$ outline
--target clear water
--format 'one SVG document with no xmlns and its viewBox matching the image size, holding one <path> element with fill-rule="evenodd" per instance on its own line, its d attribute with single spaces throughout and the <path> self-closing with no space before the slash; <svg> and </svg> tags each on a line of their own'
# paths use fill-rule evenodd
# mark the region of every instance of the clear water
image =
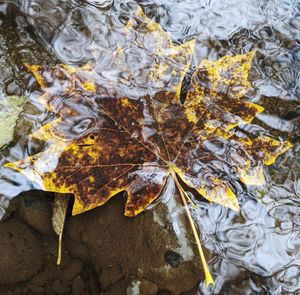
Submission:
<svg viewBox="0 0 300 295">
<path fill-rule="evenodd" d="M 142 7 L 146 15 L 160 24 L 164 30 L 170 32 L 173 40 L 176 45 L 196 38 L 196 48 L 192 63 L 192 70 L 204 59 L 216 60 L 225 55 L 233 55 L 248 52 L 253 49 L 257 50 L 250 77 L 253 88 L 245 98 L 265 107 L 266 111 L 256 119 L 250 127 L 256 130 L 265 128 L 269 134 L 292 141 L 295 146 L 279 158 L 275 164 L 265 168 L 267 184 L 259 187 L 237 187 L 242 212 L 237 213 L 223 207 L 195 200 L 199 209 L 193 209 L 193 215 L 200 228 L 204 245 L 216 255 L 209 263 L 216 282 L 216 289 L 207 289 L 202 281 L 197 292 L 201 294 L 300 294 L 300 181 L 299 177 L 300 83 L 300 2 L 296 0 L 256 0 L 222 0 L 203 0 L 117 1 L 102 1 L 20 0 L 16 1 L 0 1 L 1 38 L 0 59 L 1 63 L 0 100 L 7 95 L 27 95 L 28 101 L 16 125 L 13 142 L 1 152 L 0 163 L 18 160 L 41 149 L 35 142 L 28 140 L 27 135 L 52 119 L 53 115 L 45 110 L 38 102 L 41 93 L 34 80 L 22 66 L 23 62 L 47 64 L 63 63 L 81 65 L 89 61 L 105 66 L 105 57 L 114 50 L 122 37 L 121 32 L 129 17 L 134 14 L 138 5 Z M 3 214 L 10 199 L 19 192 L 30 189 L 32 185 L 22 176 L 2 167 L 0 171 L 0 203 Z M 107 68 L 107 77 L 115 77 L 116 73 Z"/>
</svg>

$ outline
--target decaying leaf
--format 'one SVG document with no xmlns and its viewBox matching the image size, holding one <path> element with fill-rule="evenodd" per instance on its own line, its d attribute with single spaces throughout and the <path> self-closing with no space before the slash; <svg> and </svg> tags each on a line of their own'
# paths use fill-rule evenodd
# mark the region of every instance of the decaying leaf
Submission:
<svg viewBox="0 0 300 295">
<path fill-rule="evenodd" d="M 50 66 L 28 65 L 28 69 L 33 73 L 45 93 L 41 99 L 48 109 L 58 114 L 58 118 L 41 128 L 33 136 L 50 143 L 47 150 L 17 162 L 5 165 L 21 172 L 46 191 L 75 194 L 75 201 L 72 214 L 78 214 L 102 205 L 119 192 L 127 191 L 127 200 L 125 210 L 125 216 L 135 216 L 144 210 L 159 196 L 165 185 L 168 177 L 173 177 L 182 196 L 184 192 L 177 179 L 179 179 L 208 200 L 239 211 L 239 205 L 230 182 L 238 179 L 247 184 L 263 183 L 263 166 L 272 164 L 278 156 L 291 147 L 290 143 L 262 135 L 254 137 L 238 129 L 239 125 L 250 124 L 257 114 L 263 111 L 262 106 L 241 99 L 249 89 L 248 74 L 255 52 L 234 56 L 225 56 L 215 62 L 204 60 L 193 74 L 185 102 L 182 104 L 179 97 L 183 78 L 190 64 L 194 42 L 190 42 L 180 46 L 173 46 L 168 34 L 164 33 L 158 24 L 150 21 L 139 11 L 137 21 L 130 21 L 125 29 L 128 33 L 129 41 L 135 33 L 137 38 L 131 40 L 129 44 L 137 42 L 140 47 L 140 54 L 153 50 L 148 66 L 141 71 L 143 85 L 136 76 L 134 63 L 132 67 L 125 61 L 134 50 L 130 44 L 125 50 L 118 48 L 113 57 L 114 65 L 119 65 L 133 82 L 124 87 L 124 81 L 116 79 L 108 82 L 102 75 L 97 65 L 88 64 L 82 67 L 72 67 L 64 65 Z M 134 92 L 132 97 L 127 95 L 131 86 L 141 87 L 143 91 Z M 159 80 L 164 81 L 159 88 Z"/>
<path fill-rule="evenodd" d="M 84 97 L 84 90 L 65 97 L 63 101 L 57 108 L 60 118 L 44 126 L 34 136 L 53 143 L 47 150 L 16 163 L 7 164 L 7 166 L 19 170 L 41 186 L 44 190 L 62 193 L 72 193 L 76 197 L 72 214 L 78 214 L 103 204 L 110 198 L 120 191 L 127 191 L 128 197 L 124 215 L 134 216 L 141 212 L 159 196 L 168 176 L 173 171 L 189 186 L 195 189 L 208 200 L 238 210 L 239 206 L 235 195 L 226 179 L 233 178 L 232 171 L 245 183 L 264 182 L 262 167 L 273 163 L 278 156 L 291 146 L 288 142 L 282 142 L 266 136 L 250 138 L 234 129 L 238 125 L 250 123 L 258 112 L 262 112 L 263 108 L 258 105 L 239 99 L 249 88 L 247 77 L 253 55 L 252 53 L 231 57 L 226 56 L 214 63 L 206 61 L 202 62 L 192 77 L 191 86 L 184 104 L 180 102 L 178 92 L 159 92 L 153 96 L 146 96 L 138 99 L 118 98 Z M 67 128 L 74 117 L 79 115 L 76 106 L 82 104 L 84 108 L 86 101 L 96 113 L 96 120 L 91 131 L 85 135 L 69 136 Z M 224 173 L 224 178 L 219 177 L 219 173 Z"/>
<path fill-rule="evenodd" d="M 26 103 L 26 97 L 22 96 L 9 96 L 0 101 L 0 148 L 1 148 L 9 143 L 13 138 L 14 129 L 16 122 L 18 119 L 19 115 L 22 111 L 24 106 Z"/>
<path fill-rule="evenodd" d="M 64 195 L 63 197 L 56 194 L 54 200 L 52 207 L 53 214 L 52 217 L 52 222 L 53 228 L 56 234 L 58 235 L 59 239 L 58 246 L 58 250 L 57 265 L 60 265 L 61 261 L 62 245 L 62 240 L 63 232 L 66 216 L 68 205 L 69 200 L 69 196 L 68 195 Z"/>
</svg>

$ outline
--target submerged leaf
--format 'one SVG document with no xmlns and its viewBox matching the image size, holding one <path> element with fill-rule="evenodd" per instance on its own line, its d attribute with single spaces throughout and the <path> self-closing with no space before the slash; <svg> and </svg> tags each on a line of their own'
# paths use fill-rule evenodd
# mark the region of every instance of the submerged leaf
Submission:
<svg viewBox="0 0 300 295">
<path fill-rule="evenodd" d="M 21 113 L 26 102 L 26 97 L 22 96 L 9 96 L 0 101 L 0 148 L 1 148 L 10 142 L 13 138 L 14 128 L 20 114 Z"/>
<path fill-rule="evenodd" d="M 239 205 L 235 195 L 227 180 L 233 177 L 229 171 L 225 177 L 219 177 L 219 173 L 233 170 L 243 183 L 262 183 L 264 179 L 262 167 L 273 163 L 278 156 L 292 146 L 289 142 L 282 142 L 266 136 L 260 136 L 252 139 L 235 132 L 235 126 L 250 123 L 258 112 L 262 112 L 263 108 L 258 105 L 241 100 L 241 96 L 250 88 L 247 78 L 253 56 L 252 52 L 244 55 L 222 58 L 216 62 L 203 61 L 193 75 L 191 81 L 191 86 L 184 104 L 180 102 L 178 91 L 157 93 L 153 96 L 146 96 L 138 99 L 120 98 L 83 97 L 75 90 L 72 95 L 63 97 L 61 104 L 54 105 L 52 97 L 48 96 L 47 105 L 60 114 L 60 118 L 44 126 L 34 136 L 52 143 L 49 149 L 16 163 L 6 165 L 20 171 L 33 181 L 38 183 L 44 190 L 62 193 L 72 193 L 76 197 L 72 214 L 78 214 L 103 204 L 119 192 L 126 191 L 128 196 L 124 215 L 134 216 L 141 212 L 158 197 L 166 182 L 167 177 L 174 172 L 190 187 L 196 189 L 205 199 L 239 211 Z M 96 110 L 96 118 L 92 130 L 86 134 L 69 135 L 66 129 L 70 128 L 72 118 L 78 116 L 78 109 L 74 106 L 86 103 L 90 106 L 89 110 Z M 233 87 L 239 85 L 238 90 Z"/>
<path fill-rule="evenodd" d="M 58 246 L 58 250 L 57 265 L 60 265 L 61 261 L 62 243 L 62 238 L 63 232 L 66 216 L 69 199 L 69 197 L 67 196 L 63 196 L 63 197 L 56 194 L 54 199 L 53 206 L 53 211 L 52 222 L 53 228 L 56 234 L 58 235 L 59 239 Z"/>
</svg>

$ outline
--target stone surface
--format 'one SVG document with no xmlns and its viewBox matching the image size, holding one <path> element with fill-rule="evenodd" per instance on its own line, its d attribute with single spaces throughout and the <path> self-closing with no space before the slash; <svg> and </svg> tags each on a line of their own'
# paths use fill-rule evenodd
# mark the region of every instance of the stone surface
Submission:
<svg viewBox="0 0 300 295">
<path fill-rule="evenodd" d="M 0 287 L 0 294 L 3 295 L 13 295 L 13 293 L 11 291 L 4 287 Z"/>
<path fill-rule="evenodd" d="M 152 282 L 148 280 L 143 279 L 140 283 L 139 288 L 140 295 L 153 295 L 157 294 L 158 290 L 158 289 L 157 285 Z"/>
<path fill-rule="evenodd" d="M 72 286 L 72 294 L 75 295 L 81 295 L 86 293 L 85 290 L 86 292 L 86 287 L 82 277 L 81 276 L 77 276 L 73 279 Z"/>
<path fill-rule="evenodd" d="M 16 219 L 10 219 L 0 224 L 0 235 L 1 239 L 0 248 L 0 285 L 5 284 L 12 284 L 29 279 L 32 276 L 39 271 L 42 266 L 43 253 L 43 249 L 39 238 L 30 227 L 19 220 L 15 218 Z"/>
<path fill-rule="evenodd" d="M 73 278 L 81 272 L 83 268 L 83 264 L 82 261 L 78 260 L 74 260 L 66 267 L 65 268 L 62 273 L 62 279 L 66 281 L 72 280 Z"/>
<path fill-rule="evenodd" d="M 30 192 L 21 196 L 16 209 L 6 222 L 0 224 L 3 236 L 9 235 L 10 227 L 18 231 L 19 226 L 23 228 L 22 233 L 26 236 L 34 256 L 25 255 L 25 260 L 30 258 L 30 273 L 20 278 L 16 276 L 13 268 L 6 280 L 14 294 L 25 294 L 24 288 L 30 292 L 37 293 L 43 290 L 44 294 L 81 294 L 74 289 L 83 290 L 89 294 L 97 295 L 101 292 L 106 295 L 121 294 L 130 294 L 136 290 L 142 295 L 149 295 L 164 291 L 170 294 L 181 294 L 190 290 L 195 286 L 202 275 L 200 263 L 183 207 L 174 189 L 174 183 L 170 182 L 158 203 L 148 210 L 133 219 L 123 216 L 125 199 L 120 194 L 103 206 L 90 211 L 78 216 L 69 217 L 66 223 L 63 241 L 62 265 L 59 267 L 55 265 L 57 253 L 57 238 L 49 228 L 51 224 L 51 196 L 42 193 Z M 37 243 L 44 255 L 36 255 L 35 243 Z M 35 264 L 40 265 L 41 270 L 31 268 Z M 25 243 L 17 243 L 23 249 Z M 9 254 L 21 259 L 21 255 Z M 22 216 L 22 222 L 17 217 Z M 34 230 L 29 227 L 25 223 L 31 226 Z M 7 264 L 6 260 L 3 265 Z"/>
<path fill-rule="evenodd" d="M 42 192 L 36 191 L 34 192 L 24 193 L 20 199 L 19 216 L 36 230 L 41 233 L 45 235 L 54 235 L 54 232 L 52 228 L 51 218 L 52 216 L 51 203 L 52 197 L 50 194 L 46 194 Z"/>
<path fill-rule="evenodd" d="M 70 252 L 78 255 L 81 241 L 88 249 L 87 253 L 81 253 L 82 258 L 90 261 L 96 271 L 100 285 L 104 290 L 108 289 L 117 282 L 126 279 L 118 288 L 123 288 L 122 292 L 126 291 L 131 281 L 129 278 L 144 279 L 151 281 L 161 290 L 166 290 L 174 294 L 178 294 L 191 290 L 202 275 L 198 256 L 195 248 L 186 216 L 172 183 L 169 183 L 165 192 L 161 197 L 165 202 L 161 202 L 153 208 L 133 218 L 124 217 L 124 199 L 120 196 L 115 197 L 105 205 L 89 212 L 72 218 L 66 228 L 66 232 L 70 240 L 67 247 Z M 171 263 L 165 259 L 170 253 L 177 259 Z"/>
<path fill-rule="evenodd" d="M 55 295 L 56 294 L 70 294 L 70 287 L 66 286 L 63 281 L 59 280 L 60 279 L 55 279 L 53 282 L 52 288 Z"/>
</svg>

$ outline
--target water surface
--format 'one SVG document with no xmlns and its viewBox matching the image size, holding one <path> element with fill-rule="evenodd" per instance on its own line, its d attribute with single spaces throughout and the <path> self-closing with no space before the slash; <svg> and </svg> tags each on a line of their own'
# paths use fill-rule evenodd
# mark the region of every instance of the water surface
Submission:
<svg viewBox="0 0 300 295">
<path fill-rule="evenodd" d="M 287 139 L 294 143 L 294 147 L 279 158 L 274 165 L 264 168 L 267 182 L 264 186 L 250 187 L 234 184 L 241 207 L 240 213 L 195 199 L 198 209 L 193 209 L 193 215 L 200 229 L 204 245 L 216 255 L 209 263 L 216 282 L 216 289 L 207 289 L 202 281 L 197 292 L 203 294 L 300 294 L 300 209 L 299 150 L 300 110 L 299 106 L 300 88 L 300 4 L 298 0 L 280 1 L 231 0 L 139 1 L 62 1 L 58 0 L 42 1 L 21 0 L 17 1 L 3 1 L 0 5 L 0 56 L 1 66 L 0 99 L 13 95 L 25 95 L 28 101 L 16 125 L 13 141 L 1 153 L 0 163 L 21 159 L 42 149 L 37 143 L 28 139 L 28 135 L 54 118 L 39 102 L 40 90 L 34 79 L 23 66 L 25 62 L 51 65 L 58 63 L 73 65 L 82 65 L 88 62 L 96 63 L 105 70 L 105 78 L 114 79 L 122 74 L 109 67 L 108 57 L 122 42 L 122 30 L 139 5 L 148 17 L 158 22 L 165 31 L 170 32 L 175 45 L 195 39 L 196 45 L 190 72 L 205 58 L 214 61 L 225 55 L 235 55 L 257 50 L 249 78 L 254 88 L 244 98 L 266 108 L 248 128 L 250 133 L 260 131 L 282 139 Z M 22 191 L 30 189 L 32 185 L 24 177 L 5 168 L 0 168 L 1 209 L 4 213 L 11 197 Z M 143 64 L 143 58 L 134 57 L 127 64 Z M 86 132 L 90 125 L 78 126 L 79 132 Z M 126 89 L 131 95 L 139 95 L 129 85 Z M 129 81 L 124 72 L 123 81 Z"/>
</svg>

